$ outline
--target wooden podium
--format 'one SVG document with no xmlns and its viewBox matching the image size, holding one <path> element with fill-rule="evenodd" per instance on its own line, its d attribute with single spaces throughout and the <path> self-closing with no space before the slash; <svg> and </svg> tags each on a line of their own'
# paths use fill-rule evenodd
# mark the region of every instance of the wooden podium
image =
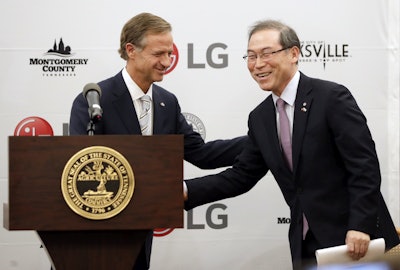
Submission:
<svg viewBox="0 0 400 270">
<path fill-rule="evenodd" d="M 183 202 L 182 191 L 183 169 L 183 135 L 159 135 L 151 136 L 129 135 L 102 135 L 100 136 L 65 136 L 43 137 L 9 137 L 9 203 L 4 205 L 4 227 L 9 230 L 36 230 L 56 270 L 87 269 L 132 269 L 138 254 L 147 234 L 154 228 L 183 228 Z M 73 211 L 66 202 L 61 189 L 61 180 L 64 168 L 72 156 L 81 150 L 93 146 L 102 146 L 111 148 L 120 153 L 130 164 L 134 174 L 134 192 L 127 206 L 119 213 L 109 218 L 97 220 L 86 218 Z"/>
</svg>

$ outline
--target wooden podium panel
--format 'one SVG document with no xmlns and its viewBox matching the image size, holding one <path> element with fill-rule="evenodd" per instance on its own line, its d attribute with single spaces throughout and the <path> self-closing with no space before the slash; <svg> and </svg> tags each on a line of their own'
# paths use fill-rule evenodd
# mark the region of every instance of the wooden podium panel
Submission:
<svg viewBox="0 0 400 270">
<path fill-rule="evenodd" d="M 9 203 L 3 205 L 4 227 L 9 230 L 36 230 L 50 256 L 53 267 L 58 270 L 83 269 L 132 269 L 141 248 L 148 234 L 155 228 L 183 228 L 183 135 L 157 135 L 151 136 L 129 135 L 97 135 L 93 136 L 16 137 L 9 137 Z M 132 167 L 134 178 L 134 190 L 130 201 L 122 211 L 111 217 L 104 219 L 90 219 L 77 213 L 71 209 L 65 200 L 62 192 L 61 181 L 64 169 L 72 157 L 78 152 L 92 146 L 98 146 L 111 148 L 123 156 Z"/>
<path fill-rule="evenodd" d="M 175 227 L 183 227 L 183 201 L 182 192 L 183 170 L 183 135 L 159 135 L 151 136 L 129 135 L 104 135 L 102 136 L 71 136 L 37 137 L 9 137 L 9 202 L 5 209 L 4 227 L 10 230 L 38 230 L 42 231 L 51 230 L 130 230 Z M 129 162 L 133 170 L 135 181 L 135 189 L 129 205 L 117 215 L 111 218 L 103 220 L 91 220 L 83 217 L 72 211 L 64 200 L 61 189 L 61 177 L 65 166 L 70 158 L 80 150 L 90 146 L 107 146 L 121 153 Z"/>
</svg>

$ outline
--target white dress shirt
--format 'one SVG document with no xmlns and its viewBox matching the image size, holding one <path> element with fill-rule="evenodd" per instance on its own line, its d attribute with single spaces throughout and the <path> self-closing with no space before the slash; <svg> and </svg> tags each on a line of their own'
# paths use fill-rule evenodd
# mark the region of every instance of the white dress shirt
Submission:
<svg viewBox="0 0 400 270">
<path fill-rule="evenodd" d="M 151 85 L 146 94 L 140 89 L 140 87 L 132 80 L 125 67 L 122 71 L 122 73 L 123 79 L 129 91 L 133 101 L 133 105 L 135 109 L 137 116 L 138 120 L 140 116 L 140 112 L 142 111 L 142 103 L 139 99 L 143 96 L 146 95 L 150 96 L 152 102 L 151 102 L 153 105 L 152 90 L 152 85 Z M 149 120 L 150 134 L 153 134 L 153 106 L 151 106 L 149 111 L 150 115 L 151 116 Z"/>
</svg>

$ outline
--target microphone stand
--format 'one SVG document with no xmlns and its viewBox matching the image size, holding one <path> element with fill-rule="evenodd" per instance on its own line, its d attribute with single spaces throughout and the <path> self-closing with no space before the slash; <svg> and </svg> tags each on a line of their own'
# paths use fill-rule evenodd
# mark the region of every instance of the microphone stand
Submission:
<svg viewBox="0 0 400 270">
<path fill-rule="evenodd" d="M 90 120 L 87 126 L 87 133 L 89 136 L 93 136 L 94 134 L 95 128 L 95 124 L 93 120 L 94 119 L 90 119 Z"/>
<path fill-rule="evenodd" d="M 93 109 L 89 108 L 89 112 L 90 120 L 88 124 L 87 125 L 87 133 L 89 136 L 93 136 L 95 131 L 95 123 L 100 120 L 101 120 L 102 116 L 96 113 L 95 113 Z"/>
</svg>

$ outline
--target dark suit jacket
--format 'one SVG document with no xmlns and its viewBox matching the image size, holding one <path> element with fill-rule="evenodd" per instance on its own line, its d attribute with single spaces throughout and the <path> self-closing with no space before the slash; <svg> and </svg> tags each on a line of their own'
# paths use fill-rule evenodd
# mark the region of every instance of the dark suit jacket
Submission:
<svg viewBox="0 0 400 270">
<path fill-rule="evenodd" d="M 241 194 L 249 190 L 270 170 L 275 178 L 291 211 L 291 223 L 289 231 L 289 238 L 293 262 L 301 259 L 302 225 L 302 212 L 306 215 L 311 230 L 322 247 L 320 248 L 344 244 L 347 230 L 356 230 L 368 233 L 372 238 L 385 237 L 387 249 L 400 243 L 380 190 L 381 179 L 379 165 L 373 141 L 364 116 L 348 89 L 336 83 L 310 78 L 301 73 L 295 104 L 292 141 L 293 163 L 292 173 L 284 161 L 277 133 L 275 108 L 272 96 L 268 97 L 250 113 L 248 123 L 248 142 L 232 168 L 214 176 L 208 176 L 187 181 L 189 200 L 184 204 L 187 210 L 202 204 Z"/>
<path fill-rule="evenodd" d="M 247 136 L 240 137 L 230 140 L 218 140 L 205 143 L 199 134 L 193 130 L 192 126 L 188 124 L 185 118 L 181 113 L 181 110 L 175 95 L 160 87 L 154 84 L 153 87 L 153 134 L 184 134 L 184 159 L 196 166 L 205 169 L 210 169 L 232 165 L 235 158 L 241 151 Z M 136 114 L 131 96 L 123 79 L 121 71 L 115 76 L 98 83 L 102 91 L 100 102 L 103 112 L 103 118 L 95 125 L 95 135 L 100 134 L 141 134 L 139 123 Z M 88 106 L 87 102 L 83 95 L 79 94 L 75 99 L 72 106 L 70 120 L 70 135 L 86 135 L 89 121 Z M 147 268 L 149 264 L 151 248 L 152 233 L 149 233 L 149 237 L 146 243 Z"/>
</svg>

